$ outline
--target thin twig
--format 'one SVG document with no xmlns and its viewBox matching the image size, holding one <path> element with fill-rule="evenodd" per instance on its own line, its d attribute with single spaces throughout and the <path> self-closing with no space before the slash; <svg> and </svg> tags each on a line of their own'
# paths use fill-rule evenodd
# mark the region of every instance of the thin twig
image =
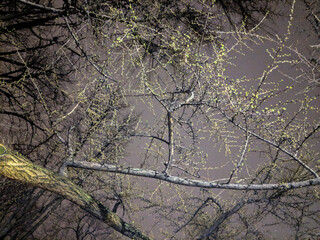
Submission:
<svg viewBox="0 0 320 240">
<path fill-rule="evenodd" d="M 168 148 L 169 151 L 168 156 L 168 161 L 165 165 L 165 168 L 164 173 L 167 173 L 167 171 L 172 163 L 174 154 L 174 150 L 173 135 L 173 120 L 171 116 L 171 112 L 169 111 L 167 112 L 168 124 L 168 143 L 169 141 Z"/>
<path fill-rule="evenodd" d="M 235 169 L 234 168 L 227 183 L 230 183 L 234 174 L 239 170 L 242 165 L 244 159 L 245 153 L 246 152 L 249 141 L 251 135 L 249 133 L 246 138 L 246 140 L 244 148 L 242 152 L 241 158 L 240 159 Z"/>
<path fill-rule="evenodd" d="M 57 13 L 61 13 L 65 11 L 60 9 L 44 6 L 45 5 L 38 4 L 24 0 L 18 0 L 18 2 L 34 7 L 40 9 L 45 10 L 51 12 Z"/>
<path fill-rule="evenodd" d="M 240 129 L 263 141 L 269 144 L 278 149 L 292 158 L 303 167 L 307 170 L 318 179 L 320 179 L 319 175 L 301 160 L 296 157 L 295 154 L 290 153 L 290 152 L 282 147 L 278 144 L 265 138 L 264 138 L 257 134 L 251 131 L 237 123 L 235 123 L 234 119 L 231 118 L 224 113 L 222 113 L 229 121 Z"/>
</svg>

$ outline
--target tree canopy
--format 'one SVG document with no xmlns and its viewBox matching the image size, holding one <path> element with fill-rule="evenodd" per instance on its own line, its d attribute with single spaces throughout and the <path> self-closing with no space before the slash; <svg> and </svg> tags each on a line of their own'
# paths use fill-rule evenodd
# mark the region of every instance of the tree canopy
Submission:
<svg viewBox="0 0 320 240">
<path fill-rule="evenodd" d="M 320 35 L 319 6 L 312 0 L 274 1 L 221 0 L 211 1 L 165 0 L 161 1 L 127 1 L 103 0 L 95 1 L 51 0 L 37 1 L 18 0 L 0 2 L 0 95 L 1 99 L 0 114 L 0 239 L 44 239 L 49 238 L 90 239 L 120 238 L 124 236 L 135 239 L 270 239 L 278 237 L 277 229 L 284 229 L 284 238 L 311 239 L 319 236 L 319 154 L 319 87 Z"/>
</svg>

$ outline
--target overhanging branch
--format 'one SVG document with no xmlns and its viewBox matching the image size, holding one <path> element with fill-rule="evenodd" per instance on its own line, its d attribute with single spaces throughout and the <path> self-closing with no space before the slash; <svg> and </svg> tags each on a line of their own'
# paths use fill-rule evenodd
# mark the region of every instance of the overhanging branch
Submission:
<svg viewBox="0 0 320 240">
<path fill-rule="evenodd" d="M 153 170 L 149 170 L 138 168 L 127 167 L 123 167 L 115 165 L 107 164 L 103 164 L 95 162 L 77 161 L 65 163 L 65 166 L 98 171 L 112 172 L 117 173 L 156 179 L 169 182 L 175 184 L 187 186 L 191 187 L 210 188 L 215 188 L 237 190 L 266 190 L 289 189 L 293 189 L 312 186 L 320 185 L 320 178 L 316 178 L 303 181 L 283 183 L 267 184 L 246 184 L 226 183 L 222 183 L 218 181 L 207 181 L 188 179 L 170 175 L 166 173 L 160 172 Z"/>
</svg>

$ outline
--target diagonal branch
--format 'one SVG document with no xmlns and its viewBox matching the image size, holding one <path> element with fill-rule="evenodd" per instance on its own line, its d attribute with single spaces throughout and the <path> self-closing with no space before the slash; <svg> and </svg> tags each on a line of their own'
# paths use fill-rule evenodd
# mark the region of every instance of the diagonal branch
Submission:
<svg viewBox="0 0 320 240">
<path fill-rule="evenodd" d="M 203 234 L 198 238 L 196 239 L 199 240 L 205 239 L 208 237 L 221 225 L 224 221 L 232 215 L 240 210 L 246 203 L 246 201 L 241 201 L 228 211 L 225 212 L 220 215 L 219 217 L 209 229 Z"/>
<path fill-rule="evenodd" d="M 259 135 L 251 131 L 245 127 L 244 127 L 238 123 L 235 122 L 233 118 L 231 118 L 224 113 L 222 113 L 231 123 L 240 129 L 244 131 L 262 141 L 269 144 L 277 149 L 278 149 L 289 156 L 303 167 L 313 175 L 316 179 L 320 179 L 319 175 L 306 164 L 301 160 L 294 155 L 296 154 L 291 153 L 287 150 L 282 147 L 278 144 Z M 319 127 L 318 125 L 318 127 L 317 130 Z"/>
<path fill-rule="evenodd" d="M 241 168 L 245 155 L 245 154 L 247 150 L 248 145 L 250 137 L 250 133 L 248 136 L 247 134 L 245 145 L 243 150 L 242 153 L 241 157 L 236 167 L 237 168 L 234 168 L 230 175 L 230 177 L 227 183 L 230 183 L 234 174 Z"/>
<path fill-rule="evenodd" d="M 36 8 L 47 11 L 57 13 L 62 13 L 65 11 L 60 9 L 59 9 L 45 6 L 40 4 L 38 4 L 24 0 L 19 0 L 17 1 L 26 5 L 31 6 L 35 8 Z"/>
<path fill-rule="evenodd" d="M 213 198 L 210 197 L 206 199 L 201 205 L 194 213 L 190 219 L 184 224 L 175 231 L 175 233 L 177 233 L 183 228 L 187 226 L 196 216 L 199 212 L 201 210 L 205 207 L 206 207 L 206 206 L 209 201 L 211 201 L 218 205 L 219 209 L 219 211 L 222 211 L 222 208 L 220 204 Z"/>
<path fill-rule="evenodd" d="M 22 182 L 45 189 L 60 195 L 65 198 L 74 203 L 89 213 L 96 218 L 102 221 L 120 233 L 130 238 L 148 240 L 150 238 L 131 225 L 125 222 L 117 215 L 107 208 L 100 202 L 95 199 L 83 189 L 64 176 L 59 175 L 41 166 L 35 164 L 19 155 L 11 153 L 10 151 L 6 149 L 4 145 L 0 144 L 0 175 Z"/>
<path fill-rule="evenodd" d="M 83 48 L 82 48 L 77 36 L 76 37 L 76 33 L 72 30 L 68 20 L 67 17 L 64 17 L 64 19 L 66 23 L 68 30 L 75 42 L 77 47 L 78 47 L 86 59 L 96 70 L 96 71 L 106 79 L 108 79 L 112 81 L 113 82 L 117 83 L 117 81 L 110 76 L 104 73 L 103 69 L 97 64 L 94 63 L 90 56 L 88 56 L 88 55 Z"/>
</svg>

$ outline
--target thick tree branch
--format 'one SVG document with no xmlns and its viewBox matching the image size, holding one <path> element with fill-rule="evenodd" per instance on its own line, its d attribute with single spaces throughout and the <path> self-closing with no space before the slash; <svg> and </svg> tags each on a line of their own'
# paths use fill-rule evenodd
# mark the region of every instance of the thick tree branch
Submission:
<svg viewBox="0 0 320 240">
<path fill-rule="evenodd" d="M 12 153 L 4 147 L 4 145 L 0 144 L 0 174 L 6 177 L 22 182 L 45 189 L 58 194 L 76 204 L 96 218 L 104 222 L 117 231 L 126 236 L 133 239 L 151 239 L 142 233 L 131 225 L 125 222 L 117 215 L 103 205 L 103 204 L 96 200 L 89 194 L 70 180 L 51 171 L 33 163 L 19 155 Z"/>
<path fill-rule="evenodd" d="M 320 185 L 320 178 L 316 178 L 303 181 L 295 182 L 282 183 L 268 184 L 246 184 L 226 183 L 222 183 L 218 181 L 208 181 L 196 180 L 178 177 L 169 175 L 166 173 L 153 170 L 149 170 L 138 168 L 127 167 L 123 167 L 115 165 L 107 164 L 102 164 L 95 162 L 77 161 L 72 162 L 66 162 L 65 165 L 71 167 L 100 171 L 111 172 L 122 174 L 126 174 L 131 175 L 157 179 L 175 184 L 187 186 L 192 187 L 211 188 L 215 188 L 237 190 L 265 190 L 288 189 L 292 189 Z"/>
</svg>

